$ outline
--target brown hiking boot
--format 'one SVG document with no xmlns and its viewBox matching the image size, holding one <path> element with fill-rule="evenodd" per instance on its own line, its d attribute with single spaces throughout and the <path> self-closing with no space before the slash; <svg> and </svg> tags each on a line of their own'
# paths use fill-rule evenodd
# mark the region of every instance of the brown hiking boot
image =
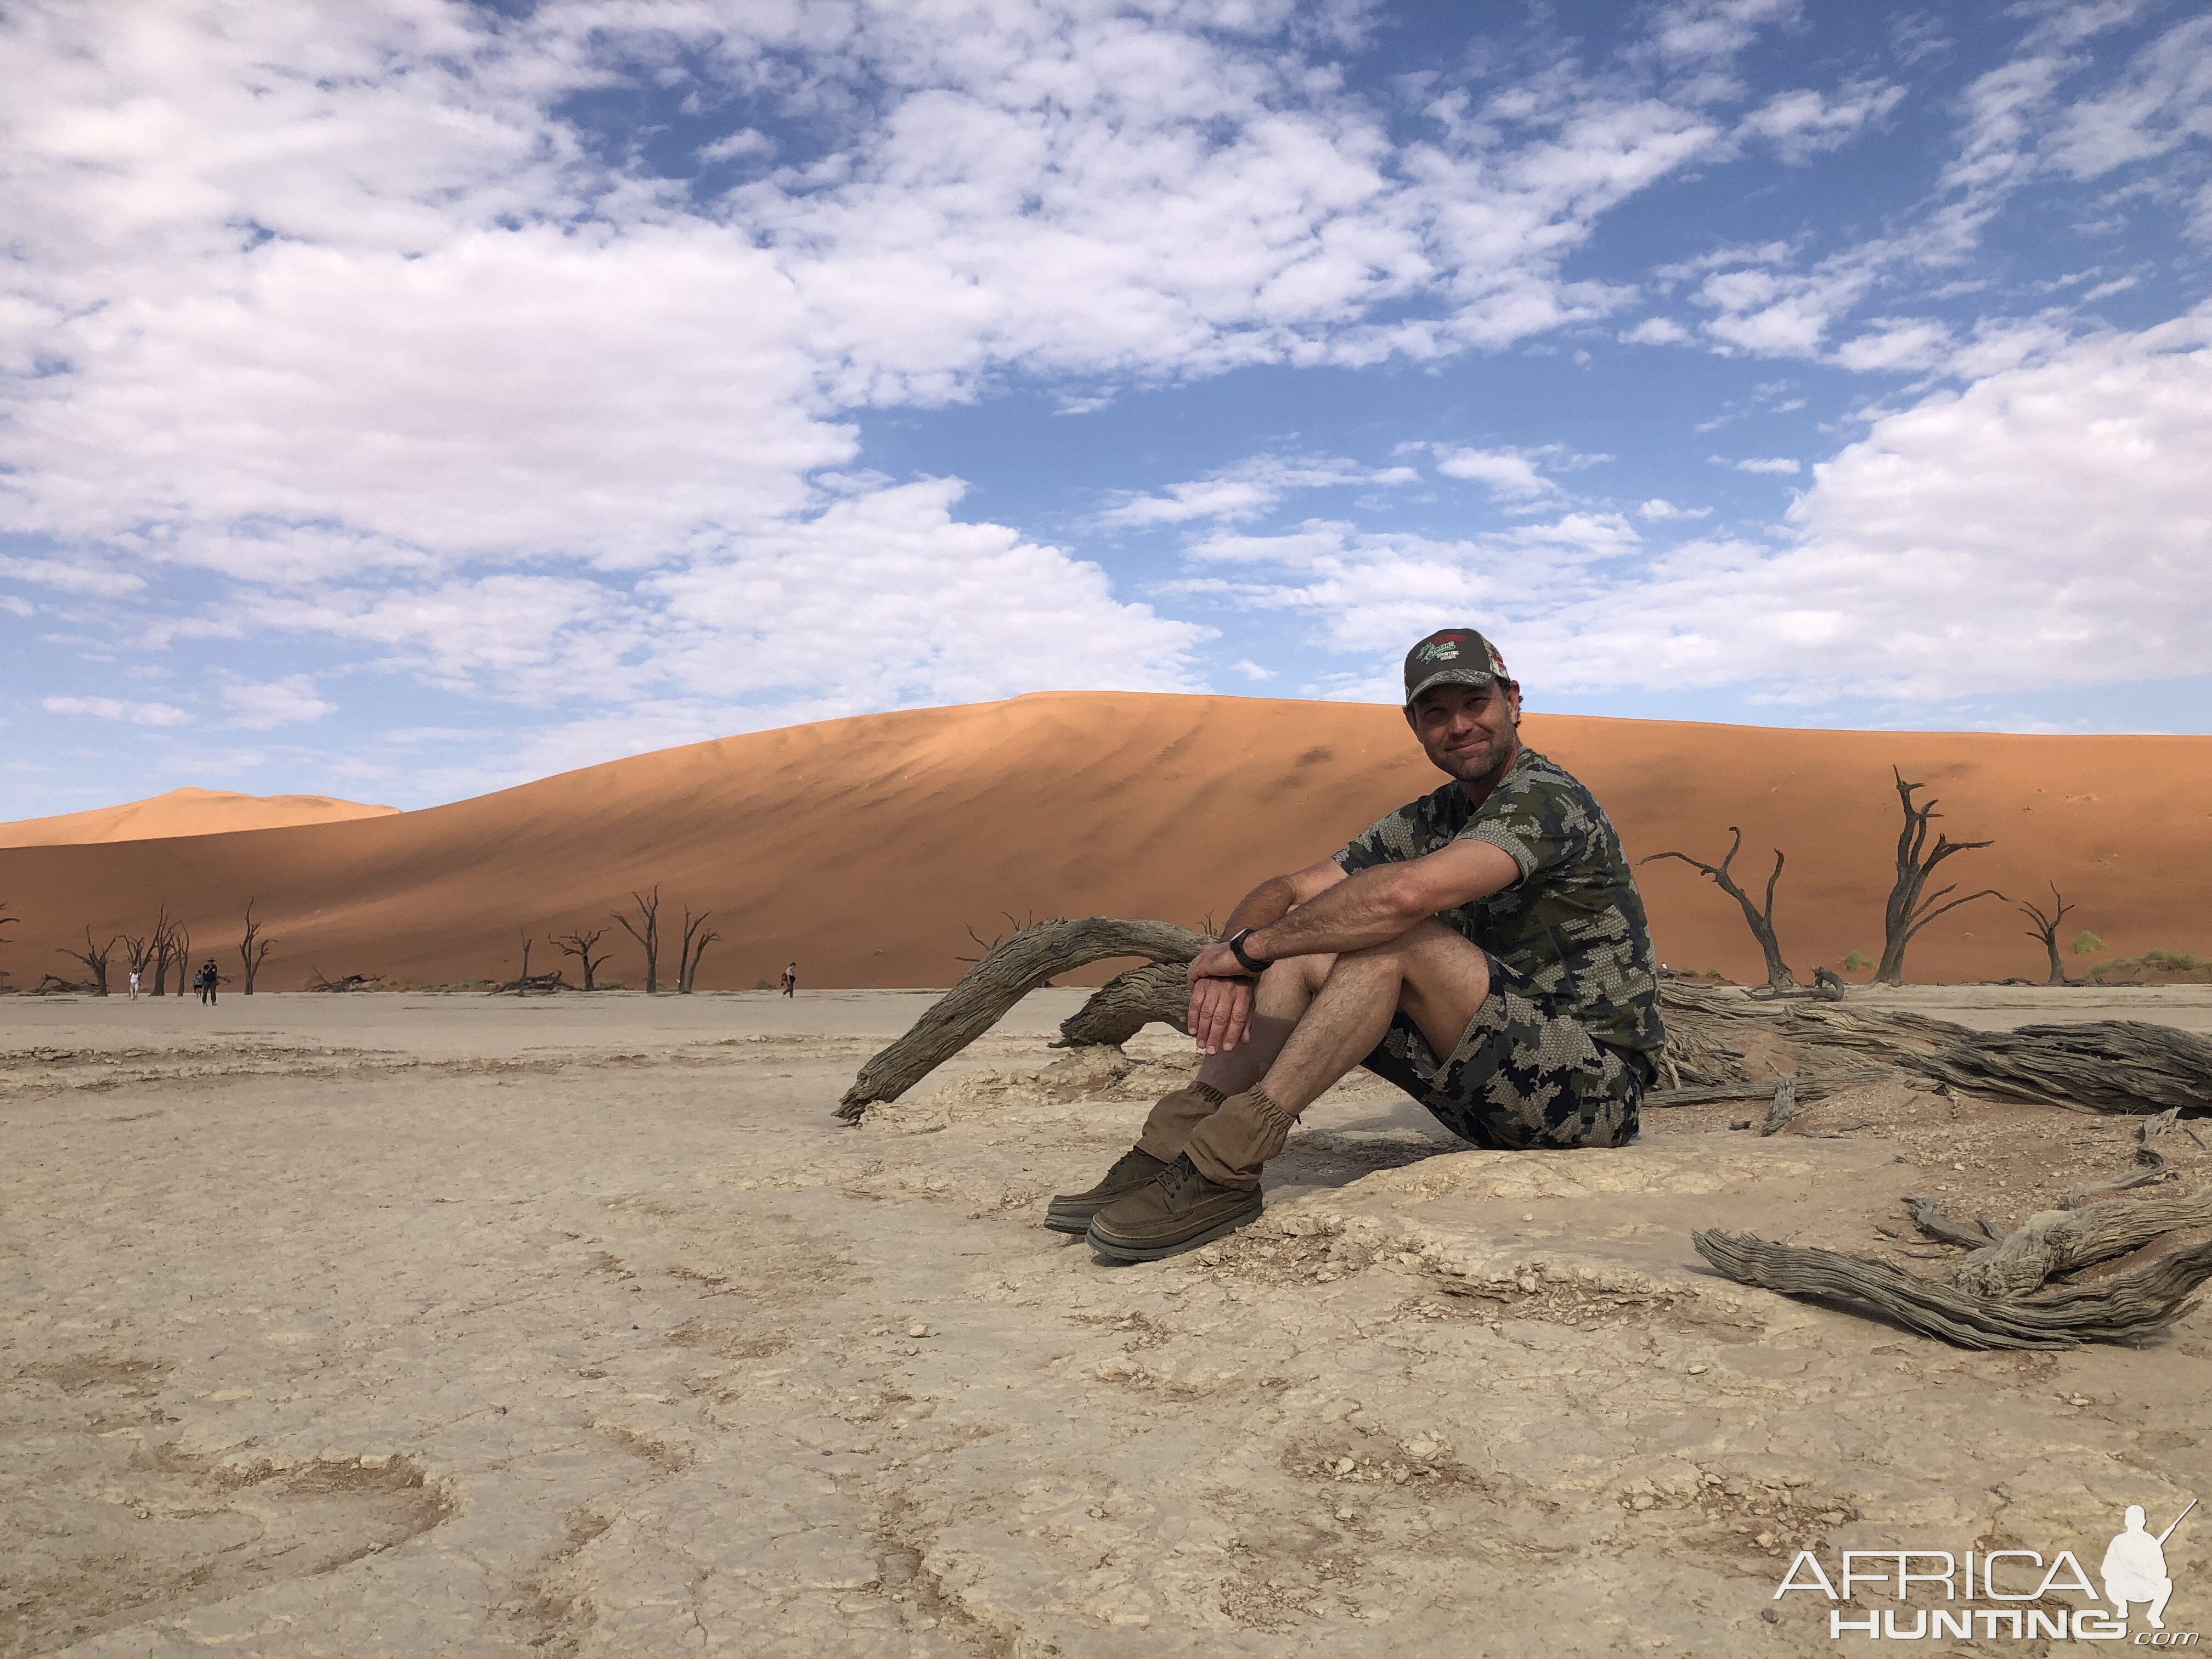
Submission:
<svg viewBox="0 0 2212 1659">
<path fill-rule="evenodd" d="M 1123 1261 L 1149 1261 L 1164 1258 L 1205 1243 L 1256 1218 L 1264 1206 L 1258 1186 L 1247 1188 L 1218 1183 L 1200 1172 L 1186 1152 L 1153 1182 L 1100 1209 L 1091 1219 L 1086 1240 L 1098 1253 Z"/>
<path fill-rule="evenodd" d="M 1170 1164 L 1133 1146 L 1117 1161 L 1101 1181 L 1085 1192 L 1052 1197 L 1042 1225 L 1050 1230 L 1079 1236 L 1086 1232 L 1093 1215 L 1111 1203 L 1152 1183 L 1171 1167 Z"/>
</svg>

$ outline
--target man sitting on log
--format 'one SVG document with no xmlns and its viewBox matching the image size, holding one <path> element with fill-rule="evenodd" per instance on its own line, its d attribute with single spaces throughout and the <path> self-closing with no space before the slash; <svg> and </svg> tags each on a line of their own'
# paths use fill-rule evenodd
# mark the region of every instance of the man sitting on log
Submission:
<svg viewBox="0 0 2212 1659">
<path fill-rule="evenodd" d="M 1261 1173 L 1305 1107 L 1358 1065 L 1404 1087 L 1458 1136 L 1488 1149 L 1621 1146 L 1637 1133 L 1638 1104 L 1664 1040 L 1648 920 L 1614 829 L 1589 791 L 1561 768 L 1519 743 L 1520 691 L 1493 646 L 1473 629 L 1445 629 L 1418 643 L 1405 659 L 1406 719 L 1427 756 L 1453 781 L 1382 819 L 1330 859 L 1261 883 L 1234 908 L 1224 935 L 1190 963 L 1190 1030 L 1205 1056 L 1194 1081 L 1157 1103 L 1138 1141 L 1090 1191 L 1054 1198 L 1045 1225 L 1086 1237 L 1099 1253 L 1125 1260 L 1160 1259 L 1217 1237 L 1259 1215 Z"/>
</svg>

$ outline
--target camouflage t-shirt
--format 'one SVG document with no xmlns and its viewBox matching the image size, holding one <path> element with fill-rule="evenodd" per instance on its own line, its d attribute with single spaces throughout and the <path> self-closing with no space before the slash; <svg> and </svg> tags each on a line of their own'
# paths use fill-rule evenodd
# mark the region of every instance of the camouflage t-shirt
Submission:
<svg viewBox="0 0 2212 1659">
<path fill-rule="evenodd" d="M 1496 894 L 1441 913 L 1437 918 L 1528 978 L 1556 1013 L 1573 1019 L 1601 1042 L 1656 1056 L 1664 1042 L 1653 949 L 1646 914 L 1615 830 L 1591 793 L 1569 773 L 1539 753 L 1524 749 L 1483 805 L 1474 808 L 1455 781 L 1382 818 L 1334 856 L 1346 873 L 1426 855 L 1458 839 L 1480 840 L 1504 850 L 1520 869 L 1521 878 Z"/>
</svg>

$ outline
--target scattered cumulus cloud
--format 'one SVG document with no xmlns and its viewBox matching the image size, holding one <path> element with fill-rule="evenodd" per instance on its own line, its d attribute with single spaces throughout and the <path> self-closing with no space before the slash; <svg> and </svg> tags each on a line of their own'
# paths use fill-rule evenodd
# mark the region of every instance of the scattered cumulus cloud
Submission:
<svg viewBox="0 0 2212 1659">
<path fill-rule="evenodd" d="M 310 678 L 300 675 L 265 683 L 234 682 L 221 687 L 221 697 L 230 714 L 230 725 L 246 730 L 265 731 L 286 724 L 314 720 L 336 711 L 337 705 L 319 696 Z"/>
<path fill-rule="evenodd" d="M 1419 475 L 1408 466 L 1371 468 L 1342 459 L 1261 454 L 1200 479 L 1171 484 L 1158 493 L 1123 495 L 1099 515 L 1109 526 L 1135 527 L 1181 524 L 1204 519 L 1231 522 L 1249 520 L 1273 509 L 1290 495 L 1304 490 L 1357 484 L 1391 486 L 1417 482 Z"/>
<path fill-rule="evenodd" d="M 1710 507 L 1692 508 L 1680 506 L 1662 498 L 1655 497 L 1643 501 L 1636 510 L 1638 517 L 1654 521 L 1671 521 L 1699 520 L 1709 516 L 1712 510 Z"/>
<path fill-rule="evenodd" d="M 1776 475 L 1795 475 L 1802 471 L 1802 464 L 1792 458 L 1752 458 L 1733 459 L 1715 455 L 1709 458 L 1711 464 L 1730 467 L 1736 471 L 1754 474 Z"/>
<path fill-rule="evenodd" d="M 1538 469 L 1536 452 L 1512 448 L 1438 447 L 1435 450 L 1437 471 L 1449 477 L 1483 483 L 1497 499 L 1511 502 L 1534 501 L 1558 494 L 1559 486 Z"/>
<path fill-rule="evenodd" d="M 97 696 L 51 696 L 42 699 L 40 706 L 48 713 L 87 716 L 125 723 L 156 726 L 177 726 L 191 723 L 192 717 L 187 711 L 167 703 L 131 702 Z"/>
</svg>

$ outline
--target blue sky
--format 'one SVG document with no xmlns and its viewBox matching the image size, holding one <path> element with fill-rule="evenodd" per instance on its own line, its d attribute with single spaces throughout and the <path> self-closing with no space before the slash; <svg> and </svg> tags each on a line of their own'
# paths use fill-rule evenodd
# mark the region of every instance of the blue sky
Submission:
<svg viewBox="0 0 2212 1659">
<path fill-rule="evenodd" d="M 0 817 L 60 811 L 188 783 L 430 804 L 625 753 L 794 721 L 1073 687 L 1388 700 L 1404 647 L 1445 622 L 1491 631 L 1538 709 L 1775 724 L 2067 731 L 2212 732 L 2212 17 L 2156 0 L 1893 9 L 1724 0 L 1636 5 L 699 0 L 241 8 L 19 5 L 0 24 L 8 251 L 0 408 Z"/>
</svg>

